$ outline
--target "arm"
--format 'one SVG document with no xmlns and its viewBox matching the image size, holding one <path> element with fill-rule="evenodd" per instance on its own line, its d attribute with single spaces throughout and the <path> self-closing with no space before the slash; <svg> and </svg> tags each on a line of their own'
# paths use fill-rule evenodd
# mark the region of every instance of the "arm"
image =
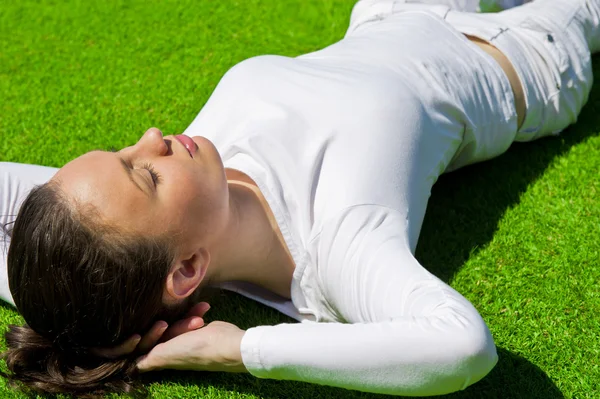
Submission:
<svg viewBox="0 0 600 399">
<path fill-rule="evenodd" d="M 0 299 L 5 301 L 14 306 L 14 303 L 9 291 L 7 273 L 7 256 L 10 240 L 5 231 L 5 225 L 7 230 L 10 231 L 10 223 L 16 218 L 22 202 L 34 186 L 45 183 L 55 174 L 58 169 L 54 168 L 35 165 L 0 162 Z"/>
<path fill-rule="evenodd" d="M 325 226 L 316 245 L 318 257 L 318 274 L 323 294 L 333 309 L 349 324 L 319 323 L 285 324 L 252 328 L 246 331 L 241 343 L 242 358 L 248 371 L 257 377 L 298 380 L 371 392 L 404 395 L 439 395 L 463 389 L 484 377 L 495 365 L 498 358 L 490 332 L 474 307 L 460 294 L 428 272 L 415 260 L 409 249 L 406 238 L 406 217 L 388 208 L 366 205 L 352 208 Z"/>
</svg>

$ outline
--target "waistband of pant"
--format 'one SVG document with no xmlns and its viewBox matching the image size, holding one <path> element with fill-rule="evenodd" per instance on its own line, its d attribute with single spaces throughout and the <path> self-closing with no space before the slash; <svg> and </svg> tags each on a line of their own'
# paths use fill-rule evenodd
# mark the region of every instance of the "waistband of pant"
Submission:
<svg viewBox="0 0 600 399">
<path fill-rule="evenodd" d="M 544 86 L 535 70 L 536 64 L 535 55 L 531 48 L 531 38 L 522 32 L 516 32 L 515 28 L 506 26 L 506 24 L 498 20 L 498 16 L 493 14 L 462 13 L 449 10 L 444 16 L 447 22 L 460 32 L 476 37 L 489 43 L 499 49 L 510 62 L 518 76 L 524 93 L 526 105 L 526 114 L 522 125 L 517 132 L 519 141 L 526 141 L 534 137 L 541 128 L 544 120 L 544 111 L 543 107 L 549 94 L 544 92 Z"/>
<path fill-rule="evenodd" d="M 539 60 L 531 46 L 536 46 L 527 35 L 508 27 L 493 14 L 484 14 L 455 11 L 446 5 L 436 5 L 416 3 L 412 4 L 401 0 L 395 0 L 384 2 L 369 2 L 364 1 L 357 3 L 354 18 L 354 28 L 369 19 L 366 15 L 371 15 L 371 20 L 380 19 L 394 13 L 410 11 L 422 11 L 437 15 L 460 33 L 476 37 L 491 44 L 500 50 L 511 63 L 521 83 L 526 103 L 526 114 L 522 125 L 517 132 L 519 141 L 525 141 L 534 138 L 544 123 L 544 106 L 547 101 L 549 94 L 535 68 Z M 498 63 L 494 61 L 495 65 L 501 71 L 503 87 L 508 87 L 514 101 L 514 94 L 507 75 Z M 516 115 L 516 108 L 512 100 L 513 106 L 512 112 Z"/>
<path fill-rule="evenodd" d="M 490 39 L 489 42 L 501 51 L 511 63 L 519 78 L 525 98 L 526 106 L 525 118 L 522 125 L 518 130 L 519 140 L 524 140 L 533 139 L 541 128 L 544 120 L 544 114 L 543 105 L 546 104 L 547 93 L 543 93 L 543 86 L 533 66 L 535 62 L 532 57 L 528 48 L 523 42 L 523 38 L 508 29 L 495 37 Z"/>
<path fill-rule="evenodd" d="M 534 67 L 535 63 L 531 49 L 527 44 L 532 40 L 523 34 L 519 34 L 501 22 L 497 20 L 497 15 L 491 14 L 467 13 L 453 10 L 446 6 L 439 6 L 435 7 L 428 7 L 427 10 L 440 16 L 455 29 L 461 33 L 476 37 L 489 43 L 499 49 L 511 63 L 520 81 L 525 98 L 526 106 L 526 114 L 522 125 L 518 130 L 517 134 L 520 141 L 525 141 L 536 136 L 537 132 L 541 129 L 544 119 L 544 112 L 543 105 L 549 94 L 544 92 L 543 85 Z M 509 85 L 511 94 L 513 92 L 508 77 L 500 65 L 495 63 L 502 72 L 505 82 Z M 513 111 L 516 115 L 516 106 Z"/>
<path fill-rule="evenodd" d="M 505 124 L 514 124 L 514 128 L 511 128 L 512 132 L 516 130 L 518 122 L 515 93 L 512 88 L 511 83 L 507 75 L 499 63 L 490 55 L 482 49 L 471 42 L 472 49 L 478 53 L 478 55 L 486 60 L 489 67 L 485 70 L 487 79 L 491 88 L 496 87 L 497 100 L 495 114 L 502 113 Z M 504 130 L 504 127 L 497 126 L 500 129 Z M 470 41 L 466 36 L 465 40 Z"/>
</svg>

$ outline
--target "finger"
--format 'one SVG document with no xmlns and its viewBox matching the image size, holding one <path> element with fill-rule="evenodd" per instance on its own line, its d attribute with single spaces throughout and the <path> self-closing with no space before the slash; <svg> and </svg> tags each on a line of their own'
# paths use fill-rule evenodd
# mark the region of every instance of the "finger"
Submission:
<svg viewBox="0 0 600 399">
<path fill-rule="evenodd" d="M 203 318 L 206 312 L 210 309 L 210 305 L 206 302 L 201 302 L 195 305 L 187 312 L 186 317 L 190 317 L 195 316 Z"/>
<path fill-rule="evenodd" d="M 108 348 L 92 348 L 91 351 L 94 355 L 110 359 L 115 359 L 122 356 L 133 352 L 136 348 L 141 339 L 141 335 L 135 334 L 129 338 L 121 344 L 117 346 Z"/>
<path fill-rule="evenodd" d="M 186 318 L 178 321 L 173 324 L 168 328 L 163 336 L 158 342 L 163 342 L 190 331 L 195 330 L 204 326 L 203 315 L 210 309 L 210 305 L 206 302 L 200 302 L 192 307 L 187 313 Z"/>
<path fill-rule="evenodd" d="M 167 341 L 175 337 L 190 331 L 196 330 L 204 326 L 204 321 L 201 317 L 194 316 L 181 320 L 180 320 L 173 324 L 171 326 L 163 335 L 159 342 Z"/>
<path fill-rule="evenodd" d="M 168 324 L 164 321 L 157 321 L 147 333 L 143 337 L 139 342 L 137 346 L 137 350 L 142 353 L 145 353 L 152 349 L 159 341 L 164 333 L 168 329 Z"/>
</svg>

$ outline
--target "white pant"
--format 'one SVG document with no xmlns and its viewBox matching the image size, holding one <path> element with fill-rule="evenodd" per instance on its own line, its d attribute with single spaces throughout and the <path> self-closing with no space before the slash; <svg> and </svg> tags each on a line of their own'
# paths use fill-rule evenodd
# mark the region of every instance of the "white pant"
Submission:
<svg viewBox="0 0 600 399">
<path fill-rule="evenodd" d="M 495 14 L 477 14 L 458 11 L 475 11 L 476 3 L 468 0 L 363 0 L 358 3 L 353 10 L 349 32 L 360 27 L 360 25 L 384 18 L 388 15 L 407 9 L 427 10 L 436 13 L 460 32 L 474 36 L 490 43 L 502 51 L 511 62 L 519 77 L 524 89 L 527 111 L 525 120 L 515 137 L 515 141 L 528 141 L 544 136 L 558 133 L 576 121 L 580 111 L 587 101 L 593 82 L 590 54 L 600 50 L 600 0 L 540 0 Z"/>
</svg>

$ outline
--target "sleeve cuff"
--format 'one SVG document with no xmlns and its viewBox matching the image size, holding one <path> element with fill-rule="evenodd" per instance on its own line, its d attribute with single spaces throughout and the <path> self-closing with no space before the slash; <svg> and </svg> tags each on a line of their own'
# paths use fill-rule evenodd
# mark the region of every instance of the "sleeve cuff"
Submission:
<svg viewBox="0 0 600 399">
<path fill-rule="evenodd" d="M 260 378 L 268 378 L 267 372 L 262 362 L 260 352 L 260 342 L 262 338 L 269 326 L 260 326 L 247 329 L 242 339 L 240 346 L 242 361 L 247 370 L 254 376 Z"/>
</svg>

